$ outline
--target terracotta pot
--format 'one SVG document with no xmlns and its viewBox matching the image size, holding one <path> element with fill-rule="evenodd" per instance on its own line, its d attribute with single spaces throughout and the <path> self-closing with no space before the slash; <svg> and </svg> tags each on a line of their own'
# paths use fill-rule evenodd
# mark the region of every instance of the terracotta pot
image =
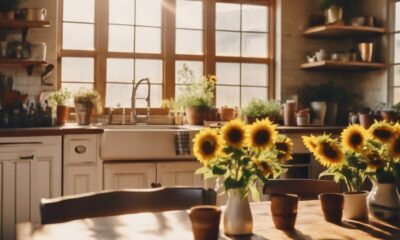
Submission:
<svg viewBox="0 0 400 240">
<path fill-rule="evenodd" d="M 368 213 L 367 198 L 368 194 L 367 190 L 362 192 L 345 192 L 344 195 L 344 218 L 351 219 L 368 219 Z"/>
<path fill-rule="evenodd" d="M 342 219 L 344 204 L 344 198 L 343 194 L 335 193 L 324 193 L 319 195 L 319 197 L 324 215 L 326 221 L 334 223 L 341 223 Z"/>
<path fill-rule="evenodd" d="M 66 106 L 57 106 L 57 125 L 59 126 L 63 126 L 67 122 L 68 116 L 68 107 Z"/>
<path fill-rule="evenodd" d="M 359 119 L 360 125 L 361 125 L 366 129 L 367 129 L 373 124 L 374 118 L 371 114 L 364 114 L 360 113 L 359 115 Z"/>
<path fill-rule="evenodd" d="M 396 120 L 396 115 L 394 111 L 390 111 L 384 110 L 380 112 L 380 117 L 381 115 L 382 119 L 387 121 L 388 122 L 395 122 Z"/>
<path fill-rule="evenodd" d="M 220 108 L 219 111 L 221 121 L 230 121 L 234 119 L 235 117 L 235 109 L 233 108 Z"/>
<path fill-rule="evenodd" d="M 75 107 L 76 119 L 78 123 L 78 125 L 88 125 L 91 123 L 94 112 L 94 106 L 93 104 L 89 104 L 75 103 Z"/>
<path fill-rule="evenodd" d="M 211 121 L 217 121 L 218 119 L 218 109 L 216 108 L 212 108 L 207 111 L 205 111 L 205 115 L 204 120 Z"/>
<path fill-rule="evenodd" d="M 203 125 L 203 123 L 205 116 L 206 110 L 202 108 L 194 107 L 186 107 L 185 110 L 186 118 L 186 122 L 191 125 Z"/>
<path fill-rule="evenodd" d="M 297 215 L 297 211 L 299 198 L 297 195 L 291 194 L 271 194 L 270 198 L 271 202 L 271 210 L 274 224 L 277 229 L 294 229 L 296 219 Z"/>
<path fill-rule="evenodd" d="M 189 212 L 189 216 L 192 224 L 192 229 L 195 240 L 214 240 L 218 239 L 219 233 L 220 218 L 221 212 L 220 208 L 217 206 L 203 205 L 199 205 L 201 206 L 196 206 L 191 208 Z"/>
</svg>

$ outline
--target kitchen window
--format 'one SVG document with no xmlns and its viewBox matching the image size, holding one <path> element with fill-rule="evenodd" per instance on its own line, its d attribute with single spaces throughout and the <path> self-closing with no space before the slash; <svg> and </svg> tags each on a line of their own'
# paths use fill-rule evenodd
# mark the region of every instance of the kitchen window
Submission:
<svg viewBox="0 0 400 240">
<path fill-rule="evenodd" d="M 395 104 L 400 102 L 400 1 L 393 1 L 394 8 L 388 8 L 394 10 L 394 14 L 392 11 L 394 21 L 392 21 L 393 25 L 391 27 L 391 32 L 389 33 L 392 40 L 392 48 L 393 50 L 391 55 L 390 74 L 392 80 L 391 82 L 393 87 L 390 95 L 392 96 L 392 103 Z"/>
<path fill-rule="evenodd" d="M 183 83 L 177 72 L 186 64 L 199 76 L 209 74 L 217 76 L 216 99 L 216 106 L 241 106 L 246 104 L 251 97 L 266 98 L 274 98 L 274 0 L 266 0 L 129 0 L 60 0 L 61 15 L 59 38 L 59 69 L 58 86 L 74 91 L 82 87 L 97 89 L 102 94 L 105 107 L 130 107 L 132 84 L 132 80 L 149 77 L 151 82 L 151 108 L 160 108 L 162 99 L 178 97 Z M 141 85 L 138 90 L 138 98 L 143 97 L 147 92 L 146 85 Z M 146 102 L 138 99 L 136 104 L 140 108 L 146 106 Z"/>
</svg>

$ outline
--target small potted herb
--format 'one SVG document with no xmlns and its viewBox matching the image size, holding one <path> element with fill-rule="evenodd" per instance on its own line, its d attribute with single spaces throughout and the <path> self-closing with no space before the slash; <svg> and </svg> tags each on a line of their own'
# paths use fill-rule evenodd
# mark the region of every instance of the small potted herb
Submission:
<svg viewBox="0 0 400 240">
<path fill-rule="evenodd" d="M 241 115 L 245 117 L 246 122 L 250 124 L 251 123 L 258 119 L 260 120 L 264 118 L 269 117 L 272 121 L 276 122 L 278 119 L 280 115 L 281 109 L 281 103 L 278 101 L 274 100 L 270 100 L 252 99 L 247 106 L 241 109 Z"/>
<path fill-rule="evenodd" d="M 57 125 L 62 126 L 63 124 L 64 126 L 67 121 L 68 117 L 68 108 L 66 104 L 71 95 L 71 93 L 66 89 L 61 89 L 61 90 L 53 92 L 49 95 L 48 99 L 49 103 L 52 108 L 56 108 L 57 118 Z"/>
<path fill-rule="evenodd" d="M 101 98 L 99 93 L 95 90 L 91 90 L 82 88 L 75 93 L 74 95 L 75 113 L 76 111 L 77 120 L 79 125 L 89 125 L 92 119 L 93 114 L 97 109 L 97 112 L 101 112 L 102 107 L 101 106 Z"/>
</svg>

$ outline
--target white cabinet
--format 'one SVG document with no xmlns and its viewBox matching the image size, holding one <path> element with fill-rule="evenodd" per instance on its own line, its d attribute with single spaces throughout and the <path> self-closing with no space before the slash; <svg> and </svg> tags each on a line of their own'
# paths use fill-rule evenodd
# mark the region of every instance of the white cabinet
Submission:
<svg viewBox="0 0 400 240">
<path fill-rule="evenodd" d="M 0 224 L 1 234 L 0 239 L 15 239 L 15 224 L 21 222 L 31 221 L 35 223 L 40 223 L 40 218 L 39 203 L 41 198 L 46 198 L 57 197 L 61 195 L 61 136 L 48 136 L 44 137 L 22 137 L 0 138 L 0 202 Z"/>
<path fill-rule="evenodd" d="M 203 186 L 203 180 L 201 175 L 195 175 L 194 173 L 201 165 L 200 163 L 192 161 L 175 161 L 173 162 L 154 161 L 150 162 L 142 162 L 138 163 L 134 162 L 122 163 L 117 163 L 113 162 L 104 164 L 104 189 L 110 190 L 111 189 L 134 188 L 150 188 L 152 183 L 157 183 L 162 185 L 160 186 Z"/>
<path fill-rule="evenodd" d="M 156 183 L 156 163 L 110 163 L 104 165 L 104 189 L 109 190 L 113 189 L 134 188 L 150 188 L 152 183 Z"/>
<path fill-rule="evenodd" d="M 101 163 L 99 157 L 99 136 L 96 134 L 80 134 L 76 135 L 64 135 L 64 168 L 63 195 L 77 194 L 91 192 L 101 190 Z"/>
</svg>

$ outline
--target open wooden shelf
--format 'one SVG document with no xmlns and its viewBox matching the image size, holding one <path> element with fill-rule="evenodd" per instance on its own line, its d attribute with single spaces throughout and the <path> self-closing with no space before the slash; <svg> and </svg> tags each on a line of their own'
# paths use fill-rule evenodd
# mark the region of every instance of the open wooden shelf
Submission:
<svg viewBox="0 0 400 240">
<path fill-rule="evenodd" d="M 315 37 L 340 37 L 347 36 L 366 35 L 383 34 L 386 32 L 385 28 L 378 27 L 360 26 L 338 25 L 324 25 L 320 26 L 317 26 L 308 28 L 303 31 L 304 36 Z"/>
<path fill-rule="evenodd" d="M 15 67 L 22 66 L 20 67 L 37 66 L 47 64 L 47 61 L 41 60 L 20 59 L 1 59 L 0 57 L 0 66 L 11 66 Z"/>
<path fill-rule="evenodd" d="M 0 28 L 11 29 L 20 29 L 39 28 L 45 28 L 50 27 L 50 22 L 46 21 L 34 21 L 18 20 L 14 20 L 0 19 Z"/>
<path fill-rule="evenodd" d="M 308 70 L 376 70 L 383 69 L 385 68 L 385 64 L 381 63 L 374 63 L 360 62 L 340 61 L 327 60 L 323 61 L 308 63 L 301 64 L 301 69 Z"/>
</svg>

